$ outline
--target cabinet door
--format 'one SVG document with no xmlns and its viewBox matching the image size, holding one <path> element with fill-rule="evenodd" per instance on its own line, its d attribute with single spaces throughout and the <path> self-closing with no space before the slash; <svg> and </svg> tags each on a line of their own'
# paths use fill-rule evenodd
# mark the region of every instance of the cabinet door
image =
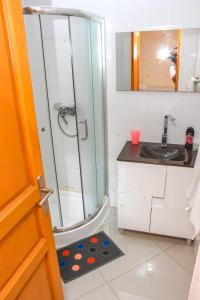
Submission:
<svg viewBox="0 0 200 300">
<path fill-rule="evenodd" d="M 151 197 L 144 196 L 140 195 L 140 196 L 132 194 L 124 193 L 119 193 L 118 196 L 118 227 L 121 228 L 140 231 L 149 232 L 150 219 L 151 205 Z"/>
<path fill-rule="evenodd" d="M 171 166 L 167 167 L 167 174 L 166 187 L 164 205 L 167 208 L 179 209 L 184 210 L 187 205 L 186 200 L 186 195 L 188 191 L 189 187 L 192 182 L 193 178 L 194 168 L 190 168 L 174 167 Z"/>
<path fill-rule="evenodd" d="M 191 239 L 193 238 L 194 232 L 193 227 L 189 220 L 187 213 L 183 210 L 171 209 L 159 206 L 155 207 L 154 205 L 152 208 L 151 219 L 150 232 L 159 234 L 166 235 Z"/>
<path fill-rule="evenodd" d="M 133 194 L 138 196 L 145 195 L 157 197 L 164 197 L 165 186 L 166 174 L 166 166 L 161 166 L 148 164 L 144 164 L 125 162 L 118 162 L 118 193 L 128 193 Z"/>
</svg>

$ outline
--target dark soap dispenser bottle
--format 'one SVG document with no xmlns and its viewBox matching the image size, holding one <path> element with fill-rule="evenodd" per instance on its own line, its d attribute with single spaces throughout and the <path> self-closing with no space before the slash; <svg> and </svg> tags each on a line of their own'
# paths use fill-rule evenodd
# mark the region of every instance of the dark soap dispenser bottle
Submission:
<svg viewBox="0 0 200 300">
<path fill-rule="evenodd" d="M 185 150 L 185 159 L 184 163 L 187 165 L 189 165 L 191 163 L 192 157 L 193 143 L 194 133 L 194 129 L 192 127 L 188 127 L 186 131 L 186 135 Z"/>
</svg>

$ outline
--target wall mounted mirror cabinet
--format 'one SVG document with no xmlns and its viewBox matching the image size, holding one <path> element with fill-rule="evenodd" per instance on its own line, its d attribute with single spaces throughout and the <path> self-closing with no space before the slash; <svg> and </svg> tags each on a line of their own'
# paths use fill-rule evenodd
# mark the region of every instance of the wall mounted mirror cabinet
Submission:
<svg viewBox="0 0 200 300">
<path fill-rule="evenodd" d="M 116 86 L 118 91 L 175 91 L 200 92 L 200 31 L 199 27 L 194 29 L 184 29 L 162 30 L 116 33 Z"/>
</svg>

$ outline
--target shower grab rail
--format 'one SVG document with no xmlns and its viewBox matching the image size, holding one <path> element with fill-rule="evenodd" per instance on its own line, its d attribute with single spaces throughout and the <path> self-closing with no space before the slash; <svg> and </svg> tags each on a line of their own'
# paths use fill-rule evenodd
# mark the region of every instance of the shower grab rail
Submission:
<svg viewBox="0 0 200 300">
<path fill-rule="evenodd" d="M 82 120 L 84 121 L 78 121 L 79 124 L 84 124 L 85 126 L 84 125 L 85 129 L 85 136 L 80 139 L 83 141 L 88 139 L 88 126 L 87 119 Z"/>
</svg>

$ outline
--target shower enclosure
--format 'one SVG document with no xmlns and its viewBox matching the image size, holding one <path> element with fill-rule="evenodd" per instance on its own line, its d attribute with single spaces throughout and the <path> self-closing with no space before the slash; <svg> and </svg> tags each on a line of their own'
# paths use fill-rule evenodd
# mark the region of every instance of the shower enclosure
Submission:
<svg viewBox="0 0 200 300">
<path fill-rule="evenodd" d="M 34 97 L 41 150 L 45 176 L 48 186 L 54 188 L 54 193 L 49 200 L 52 222 L 55 232 L 65 231 L 85 223 L 97 214 L 102 207 L 107 196 L 106 161 L 106 136 L 105 132 L 106 126 L 105 100 L 104 23 L 102 19 L 96 16 L 76 10 L 54 8 L 50 7 L 24 7 L 24 16 Z"/>
</svg>

